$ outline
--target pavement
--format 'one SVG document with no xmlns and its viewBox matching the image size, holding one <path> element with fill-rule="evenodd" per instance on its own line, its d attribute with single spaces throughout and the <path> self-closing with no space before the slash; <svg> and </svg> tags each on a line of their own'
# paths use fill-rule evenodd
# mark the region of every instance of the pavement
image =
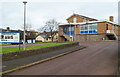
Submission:
<svg viewBox="0 0 120 77">
<path fill-rule="evenodd" d="M 31 67 L 16 71 L 8 74 L 9 75 L 116 75 L 118 70 L 118 42 L 116 41 L 113 41 L 109 42 L 80 42 L 80 45 L 84 45 L 88 47 L 87 48 L 80 50 L 77 51 L 72 53 L 55 59 L 39 64 L 32 66 Z"/>
<path fill-rule="evenodd" d="M 43 45 L 50 44 L 54 44 L 52 43 L 41 43 L 37 44 L 26 44 L 26 47 L 33 46 Z M 8 48 L 19 47 L 19 45 L 4 45 L 0 46 L 0 48 Z M 20 44 L 21 47 L 23 47 L 23 44 Z"/>
<path fill-rule="evenodd" d="M 45 59 L 51 57 L 64 53 L 73 51 L 83 48 L 82 46 L 73 46 L 75 47 L 64 48 L 66 49 L 56 50 L 54 51 L 41 54 L 31 56 L 18 59 L 7 61 L 3 61 L 2 64 L 4 66 L 6 67 L 3 67 L 2 71 L 5 72 L 3 71 L 7 71 L 18 67 L 26 65 L 32 63 Z"/>
</svg>

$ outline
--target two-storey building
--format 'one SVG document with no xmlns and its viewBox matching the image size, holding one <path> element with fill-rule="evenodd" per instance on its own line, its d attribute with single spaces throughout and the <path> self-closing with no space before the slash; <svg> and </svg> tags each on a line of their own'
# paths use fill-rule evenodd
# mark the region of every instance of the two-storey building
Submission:
<svg viewBox="0 0 120 77">
<path fill-rule="evenodd" d="M 81 15 L 75 14 L 74 14 L 67 19 L 68 23 L 62 24 L 59 25 L 59 31 L 58 29 L 59 39 L 57 39 L 61 42 L 70 41 L 93 41 L 108 40 L 118 40 L 118 38 L 120 35 L 120 26 L 118 24 L 114 23 L 114 17 L 112 16 L 110 16 L 109 20 L 100 21 L 97 19 L 92 18 Z"/>
</svg>

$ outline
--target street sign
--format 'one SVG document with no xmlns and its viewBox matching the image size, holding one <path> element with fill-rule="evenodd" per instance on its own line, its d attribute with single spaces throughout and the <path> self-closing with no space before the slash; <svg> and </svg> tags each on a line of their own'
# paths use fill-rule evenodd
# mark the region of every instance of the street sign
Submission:
<svg viewBox="0 0 120 77">
<path fill-rule="evenodd" d="M 20 43 L 20 33 L 18 32 L 0 32 L 0 43 Z"/>
</svg>

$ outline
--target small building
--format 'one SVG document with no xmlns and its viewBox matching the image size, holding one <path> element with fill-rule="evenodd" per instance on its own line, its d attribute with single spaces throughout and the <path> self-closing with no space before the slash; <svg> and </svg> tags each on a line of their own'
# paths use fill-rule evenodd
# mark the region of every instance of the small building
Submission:
<svg viewBox="0 0 120 77">
<path fill-rule="evenodd" d="M 120 26 L 114 22 L 114 17 L 112 16 L 110 16 L 109 20 L 106 20 L 100 21 L 97 19 L 92 18 L 85 16 L 77 14 L 74 14 L 67 19 L 68 23 L 62 24 L 59 25 L 58 37 L 58 41 L 60 42 L 71 41 L 93 41 L 108 40 L 118 40 L 118 37 L 120 37 Z"/>
<path fill-rule="evenodd" d="M 50 35 L 51 35 L 50 32 L 45 32 L 47 33 L 42 33 L 38 34 L 38 35 L 35 40 L 37 41 L 44 42 L 52 41 L 52 39 Z M 58 32 L 57 31 L 53 34 L 55 34 L 53 38 L 53 41 L 58 41 Z"/>
<path fill-rule="evenodd" d="M 48 41 L 47 37 L 45 36 L 47 35 L 41 34 L 37 36 L 35 40 L 40 42 L 44 42 Z"/>
<path fill-rule="evenodd" d="M 38 32 L 34 31 L 25 31 L 26 33 L 26 43 L 27 41 L 28 40 L 34 40 L 38 34 Z M 11 27 L 8 27 L 5 29 L 0 28 L 0 31 L 3 32 L 19 32 L 20 34 L 20 39 L 22 42 L 23 39 L 24 31 L 20 30 L 14 30 L 9 28 Z"/>
</svg>

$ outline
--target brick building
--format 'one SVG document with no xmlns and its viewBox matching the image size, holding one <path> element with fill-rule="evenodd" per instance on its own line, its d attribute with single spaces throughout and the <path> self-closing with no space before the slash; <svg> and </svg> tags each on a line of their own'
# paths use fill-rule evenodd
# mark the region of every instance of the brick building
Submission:
<svg viewBox="0 0 120 77">
<path fill-rule="evenodd" d="M 93 41 L 108 40 L 118 40 L 118 38 L 120 35 L 120 26 L 114 22 L 114 17 L 112 16 L 109 17 L 109 21 L 105 20 L 104 21 L 100 21 L 97 19 L 92 18 L 81 15 L 75 14 L 74 14 L 67 19 L 68 23 L 62 24 L 59 25 L 58 37 L 58 41 L 60 42 L 71 41 Z"/>
</svg>

